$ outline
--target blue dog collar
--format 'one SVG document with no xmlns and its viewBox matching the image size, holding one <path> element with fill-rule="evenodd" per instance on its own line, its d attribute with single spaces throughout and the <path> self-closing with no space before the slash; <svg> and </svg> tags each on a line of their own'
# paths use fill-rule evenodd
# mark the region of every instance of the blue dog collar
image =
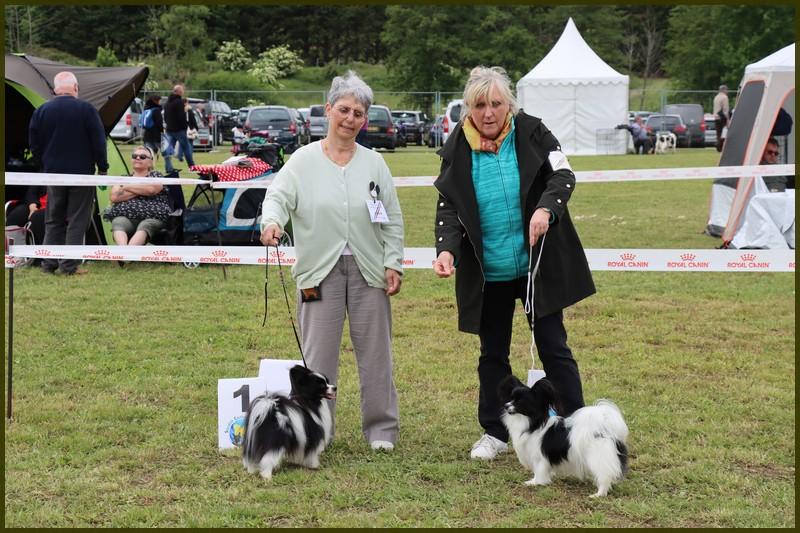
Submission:
<svg viewBox="0 0 800 533">
<path fill-rule="evenodd" d="M 558 416 L 558 415 L 554 408 L 552 406 L 548 408 L 548 413 L 549 417 L 553 417 Z"/>
</svg>

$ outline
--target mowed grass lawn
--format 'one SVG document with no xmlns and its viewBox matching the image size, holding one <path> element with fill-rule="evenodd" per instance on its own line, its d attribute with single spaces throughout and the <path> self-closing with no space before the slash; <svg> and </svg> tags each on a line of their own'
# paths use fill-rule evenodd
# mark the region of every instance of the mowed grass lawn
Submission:
<svg viewBox="0 0 800 533">
<path fill-rule="evenodd" d="M 528 477 L 512 452 L 489 464 L 469 461 L 469 448 L 481 433 L 476 419 L 478 338 L 457 331 L 452 280 L 440 280 L 427 270 L 407 271 L 401 293 L 393 299 L 395 378 L 400 398 L 401 436 L 394 454 L 372 453 L 360 432 L 359 389 L 352 348 L 345 335 L 342 350 L 336 439 L 324 454 L 319 472 L 291 467 L 278 472 L 270 484 L 245 472 L 237 454 L 217 452 L 217 379 L 257 375 L 260 357 L 296 358 L 297 351 L 280 290 L 271 282 L 270 322 L 262 329 L 264 268 L 229 266 L 225 280 L 219 267 L 143 264 L 125 266 L 96 262 L 83 277 L 46 276 L 31 268 L 15 274 L 14 343 L 14 421 L 5 425 L 5 525 L 9 527 L 96 526 L 133 527 L 324 527 L 419 526 L 464 527 L 793 527 L 795 523 L 795 282 L 793 274 L 594 272 L 598 293 L 564 312 L 571 346 L 579 363 L 587 402 L 606 396 L 621 406 L 630 428 L 630 473 L 604 500 L 590 500 L 591 483 L 559 479 L 544 489 L 523 486 Z M 585 248 L 713 248 L 720 243 L 701 234 L 707 215 L 710 180 L 578 185 L 569 206 Z M 664 156 L 620 156 L 571 158 L 575 170 L 717 165 L 717 152 L 701 148 Z M 431 247 L 436 193 L 430 188 L 400 188 L 408 247 Z M 429 149 L 411 148 L 384 154 L 394 175 L 434 175 L 439 158 Z M 518 306 L 512 351 L 514 373 L 523 378 L 530 365 L 529 334 Z M 200 162 L 220 161 L 225 152 L 198 156 Z"/>
</svg>

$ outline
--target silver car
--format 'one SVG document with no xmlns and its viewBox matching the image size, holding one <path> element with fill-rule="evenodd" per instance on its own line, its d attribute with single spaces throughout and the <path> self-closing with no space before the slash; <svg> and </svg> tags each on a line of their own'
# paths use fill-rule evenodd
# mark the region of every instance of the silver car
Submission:
<svg viewBox="0 0 800 533">
<path fill-rule="evenodd" d="M 328 119 L 325 115 L 325 105 L 310 105 L 308 117 L 310 130 L 310 139 L 312 142 L 323 138 L 327 135 L 328 125 Z"/>
<path fill-rule="evenodd" d="M 132 102 L 110 133 L 110 137 L 117 140 L 130 141 L 141 138 L 143 132 L 139 123 L 143 109 L 142 100 L 137 97 Z"/>
</svg>

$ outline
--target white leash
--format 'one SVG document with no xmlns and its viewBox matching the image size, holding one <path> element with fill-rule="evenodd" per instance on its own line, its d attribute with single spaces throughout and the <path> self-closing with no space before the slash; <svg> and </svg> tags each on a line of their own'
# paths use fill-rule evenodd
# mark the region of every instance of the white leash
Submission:
<svg viewBox="0 0 800 533">
<path fill-rule="evenodd" d="M 533 251 L 534 247 L 532 245 L 529 255 L 529 263 L 527 280 L 526 299 L 524 309 L 526 313 L 530 315 L 531 319 L 531 338 L 530 353 L 532 360 L 532 365 L 531 369 L 535 369 L 535 357 L 534 350 L 535 346 L 534 327 L 533 329 L 535 319 L 533 306 L 535 285 L 534 284 L 534 279 L 539 269 L 546 233 L 541 236 L 540 250 L 534 268 L 531 269 Z"/>
</svg>

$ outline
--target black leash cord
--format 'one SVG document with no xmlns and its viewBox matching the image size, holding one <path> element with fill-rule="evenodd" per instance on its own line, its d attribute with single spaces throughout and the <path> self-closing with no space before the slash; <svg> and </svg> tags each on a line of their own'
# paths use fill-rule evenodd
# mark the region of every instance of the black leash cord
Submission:
<svg viewBox="0 0 800 533">
<path fill-rule="evenodd" d="M 287 307 L 287 313 L 289 317 L 299 351 L 305 367 L 308 368 L 304 355 L 298 333 L 291 311 L 284 275 L 282 270 L 278 245 L 275 245 L 276 255 L 279 271 L 279 275 Z M 268 281 L 269 277 L 268 258 L 269 245 L 265 249 L 265 264 L 264 305 L 265 309 L 262 327 L 265 327 L 268 313 Z"/>
</svg>

